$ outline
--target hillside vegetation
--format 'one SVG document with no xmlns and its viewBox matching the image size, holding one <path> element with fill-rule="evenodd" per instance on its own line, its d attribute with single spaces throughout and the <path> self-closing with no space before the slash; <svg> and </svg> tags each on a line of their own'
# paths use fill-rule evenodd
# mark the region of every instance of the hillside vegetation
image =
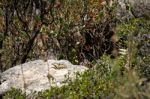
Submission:
<svg viewBox="0 0 150 99">
<path fill-rule="evenodd" d="M 46 60 L 50 58 L 57 59 L 66 59 L 70 61 L 75 64 L 81 64 L 85 65 L 90 68 L 90 69 L 83 74 L 77 74 L 75 82 L 74 80 L 67 83 L 69 84 L 61 87 L 62 88 L 52 87 L 48 90 L 38 93 L 38 95 L 32 97 L 38 99 L 149 99 L 150 97 L 150 49 L 150 20 L 146 17 L 137 17 L 135 16 L 124 19 L 118 19 L 116 16 L 117 7 L 118 3 L 114 1 L 113 5 L 109 2 L 101 3 L 101 0 L 2 0 L 0 3 L 0 51 L 0 68 L 2 72 L 18 64 L 21 64 L 31 60 L 42 59 Z M 9 92 L 8 92 L 2 96 L 5 99 L 26 99 L 31 96 L 27 96 L 19 90 L 13 89 Z M 129 5 L 127 10 L 133 10 Z"/>
</svg>

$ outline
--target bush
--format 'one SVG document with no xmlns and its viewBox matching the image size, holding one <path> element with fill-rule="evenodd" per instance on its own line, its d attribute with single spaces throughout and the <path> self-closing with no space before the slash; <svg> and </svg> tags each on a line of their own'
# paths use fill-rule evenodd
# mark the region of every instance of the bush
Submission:
<svg viewBox="0 0 150 99">
<path fill-rule="evenodd" d="M 105 34 L 112 32 L 112 25 L 116 29 L 116 33 L 121 41 L 118 42 L 118 46 L 121 46 L 125 52 L 121 53 L 121 55 L 114 59 L 110 59 L 111 55 L 105 55 L 108 54 L 105 48 L 103 52 L 104 55 L 97 54 L 100 56 L 96 57 L 96 52 L 99 52 L 99 50 L 92 51 L 92 54 L 95 55 L 91 62 L 92 68 L 83 74 L 77 74 L 76 79 L 73 81 L 68 82 L 68 85 L 63 86 L 60 88 L 55 87 L 51 87 L 51 89 L 41 92 L 39 92 L 37 96 L 34 96 L 38 99 L 52 98 L 53 99 L 67 99 L 65 98 L 74 99 L 98 99 L 102 98 L 123 99 L 146 99 L 150 98 L 149 94 L 150 92 L 150 50 L 149 52 L 150 46 L 150 21 L 142 18 L 132 18 L 125 22 L 119 23 L 117 22 L 113 24 L 115 17 L 113 13 L 114 9 L 109 8 L 108 6 L 100 7 L 98 3 L 93 3 L 93 1 L 86 2 L 81 0 L 75 1 L 65 0 L 59 8 L 52 6 L 54 7 L 50 16 L 50 18 L 45 17 L 44 21 L 43 21 L 37 16 L 33 16 L 34 20 L 36 24 L 35 25 L 39 26 L 41 22 L 45 24 L 38 28 L 40 34 L 37 36 L 34 34 L 37 38 L 32 41 L 32 48 L 31 45 L 28 53 L 26 46 L 30 45 L 30 37 L 27 35 L 29 31 L 24 32 L 24 28 L 20 19 L 15 14 L 13 22 L 15 22 L 9 26 L 14 29 L 19 29 L 21 34 L 15 34 L 17 30 L 12 31 L 6 35 L 0 35 L 2 38 L 6 36 L 3 40 L 3 46 L 0 50 L 1 57 L 0 61 L 3 60 L 3 66 L 8 65 L 5 69 L 10 67 L 13 65 L 21 63 L 20 59 L 26 59 L 22 61 L 23 62 L 30 59 L 36 59 L 36 56 L 46 58 L 50 55 L 47 55 L 51 48 L 54 48 L 54 54 L 59 54 L 58 58 L 68 59 L 75 63 L 79 62 L 80 58 L 78 57 L 79 53 L 83 51 L 79 48 L 85 47 L 87 41 L 81 40 L 86 38 L 85 34 L 88 31 L 90 31 L 89 35 L 93 38 L 90 42 L 96 39 L 93 31 L 83 22 L 86 15 L 94 19 L 87 25 L 92 26 L 92 30 L 99 31 L 95 33 L 101 32 Z M 20 90 L 13 89 L 12 91 L 7 92 L 4 96 L 4 98 L 25 99 L 25 94 L 21 94 Z M 102 46 L 97 46 L 98 44 L 92 42 L 92 47 L 90 46 L 89 48 L 97 48 Z M 48 22 L 55 18 L 49 26 L 44 22 Z M 108 30 L 107 32 L 101 31 L 101 29 Z M 10 49 L 12 49 L 11 52 L 14 53 L 10 55 Z M 14 23 L 18 23 L 15 28 Z M 102 36 L 106 41 L 106 36 Z M 12 7 L 11 2 L 9 6 Z M 50 5 L 50 2 L 46 3 Z M 92 11 L 98 11 L 94 13 Z M 97 24 L 100 24 L 97 28 Z M 30 27 L 31 31 L 32 31 L 32 27 Z M 77 35 L 71 35 L 73 34 L 79 34 Z M 65 8 L 66 4 L 68 6 Z M 107 48 L 108 46 L 104 46 Z M 73 10 L 78 9 L 80 10 Z M 29 16 L 26 17 L 29 18 Z"/>
</svg>

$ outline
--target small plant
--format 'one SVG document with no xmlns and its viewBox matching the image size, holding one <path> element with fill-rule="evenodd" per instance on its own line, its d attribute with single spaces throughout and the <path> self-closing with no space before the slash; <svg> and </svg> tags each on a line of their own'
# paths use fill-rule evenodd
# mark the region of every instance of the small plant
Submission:
<svg viewBox="0 0 150 99">
<path fill-rule="evenodd" d="M 10 91 L 6 92 L 4 96 L 3 95 L 3 99 L 26 99 L 26 95 L 22 93 L 23 92 L 19 89 L 14 89 L 13 87 Z"/>
</svg>

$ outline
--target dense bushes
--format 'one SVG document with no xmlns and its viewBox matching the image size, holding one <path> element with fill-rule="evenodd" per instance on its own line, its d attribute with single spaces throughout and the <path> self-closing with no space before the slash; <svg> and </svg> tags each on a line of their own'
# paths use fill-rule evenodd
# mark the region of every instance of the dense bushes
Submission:
<svg viewBox="0 0 150 99">
<path fill-rule="evenodd" d="M 0 50 L 0 55 L 1 67 L 2 71 L 3 71 L 17 64 L 20 64 L 30 60 L 52 58 L 63 59 L 67 59 L 77 64 L 84 62 L 85 59 L 90 60 L 98 59 L 103 53 L 112 54 L 112 50 L 116 50 L 115 45 L 116 41 L 111 39 L 111 38 L 115 33 L 114 29 L 117 22 L 116 21 L 114 15 L 114 6 L 110 7 L 108 5 L 102 6 L 99 1 L 84 1 L 80 0 L 76 1 L 72 1 L 66 0 L 67 1 L 54 0 L 50 1 L 40 0 L 42 1 L 28 0 L 24 1 L 20 0 L 19 1 L 13 0 L 9 1 L 5 0 L 7 1 L 2 1 L 2 7 L 0 10 L 1 19 L 2 23 L 1 32 Z"/>
<path fill-rule="evenodd" d="M 9 28 L 6 32 L 5 30 L 0 28 L 2 33 L 8 33 L 6 34 L 2 34 L 2 39 L 0 39 L 3 42 L 2 47 L 0 44 L 0 60 L 3 66 L 2 69 L 10 68 L 13 65 L 19 64 L 28 60 L 40 58 L 50 58 L 52 52 L 59 59 L 68 59 L 74 63 L 78 63 L 86 59 L 90 60 L 90 65 L 92 68 L 88 71 L 81 75 L 77 74 L 77 79 L 73 82 L 69 82 L 69 84 L 60 88 L 54 87 L 49 90 L 39 93 L 37 97 L 40 99 L 50 98 L 59 99 L 67 99 L 65 98 L 74 99 L 87 99 L 85 98 L 95 99 L 104 98 L 121 99 L 125 98 L 126 99 L 141 99 L 150 98 L 149 94 L 150 92 L 150 50 L 150 20 L 142 18 L 131 18 L 126 20 L 126 22 L 122 21 L 116 20 L 114 13 L 115 9 L 115 5 L 111 7 L 107 6 L 101 6 L 98 2 L 91 0 L 87 1 L 80 0 L 72 1 L 68 0 L 60 2 L 56 0 L 58 2 L 47 2 L 49 1 L 36 2 L 32 0 L 28 7 L 26 1 L 19 0 L 18 3 L 24 2 L 28 9 L 32 6 L 30 4 L 36 5 L 36 7 L 42 4 L 46 4 L 46 8 L 51 4 L 52 9 L 48 10 L 41 5 L 40 11 L 45 11 L 48 13 L 42 13 L 38 15 L 29 14 L 33 11 L 35 14 L 35 10 L 26 10 L 27 16 L 23 16 L 15 14 L 14 11 L 25 9 L 20 7 L 12 9 L 14 6 L 10 4 L 17 3 L 12 1 L 10 3 L 6 2 L 7 6 L 4 5 L 3 10 L 8 11 L 4 13 L 1 8 L 1 19 L 3 23 L 3 28 L 7 28 L 5 22 L 8 21 L 9 23 Z M 19 90 L 13 89 L 14 93 L 9 92 L 4 95 L 5 99 L 15 96 L 15 98 L 19 97 L 23 98 L 26 96 L 22 95 Z M 112 54 L 113 50 L 118 50 L 119 48 L 123 48 L 120 53 L 120 56 L 116 57 L 115 59 L 111 59 Z M 117 34 L 119 41 L 112 41 L 112 36 Z M 19 18 L 28 19 L 27 24 Z M 14 95 L 16 91 L 19 94 Z M 10 15 L 6 15 L 10 12 Z M 5 21 L 3 20 L 5 15 Z M 6 20 L 8 18 L 11 20 Z M 29 19 L 32 17 L 32 20 Z M 19 13 L 20 14 L 24 12 Z"/>
</svg>

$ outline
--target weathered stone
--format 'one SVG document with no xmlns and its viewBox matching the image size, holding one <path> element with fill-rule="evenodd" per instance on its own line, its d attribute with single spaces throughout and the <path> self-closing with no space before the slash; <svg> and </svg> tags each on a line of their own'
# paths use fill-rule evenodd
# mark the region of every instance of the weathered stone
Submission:
<svg viewBox="0 0 150 99">
<path fill-rule="evenodd" d="M 64 60 L 49 60 L 46 62 L 45 62 L 42 60 L 36 60 L 34 61 L 28 62 L 11 68 L 2 73 L 1 74 L 0 94 L 2 94 L 9 90 L 13 87 L 14 88 L 21 89 L 21 90 L 26 92 L 26 94 L 29 94 L 35 91 L 40 91 L 48 89 L 52 86 L 57 86 L 59 87 L 65 84 L 67 84 L 67 80 L 73 79 L 75 78 L 75 74 L 76 72 L 80 72 L 80 73 L 88 69 L 89 68 L 79 65 L 74 65 L 69 62 L 70 61 Z"/>
<path fill-rule="evenodd" d="M 148 19 L 150 19 L 150 0 L 118 0 L 118 2 L 117 15 L 115 15 L 119 18 L 117 19 L 121 19 L 123 20 L 127 18 L 136 17 L 140 18 L 142 17 Z"/>
</svg>

